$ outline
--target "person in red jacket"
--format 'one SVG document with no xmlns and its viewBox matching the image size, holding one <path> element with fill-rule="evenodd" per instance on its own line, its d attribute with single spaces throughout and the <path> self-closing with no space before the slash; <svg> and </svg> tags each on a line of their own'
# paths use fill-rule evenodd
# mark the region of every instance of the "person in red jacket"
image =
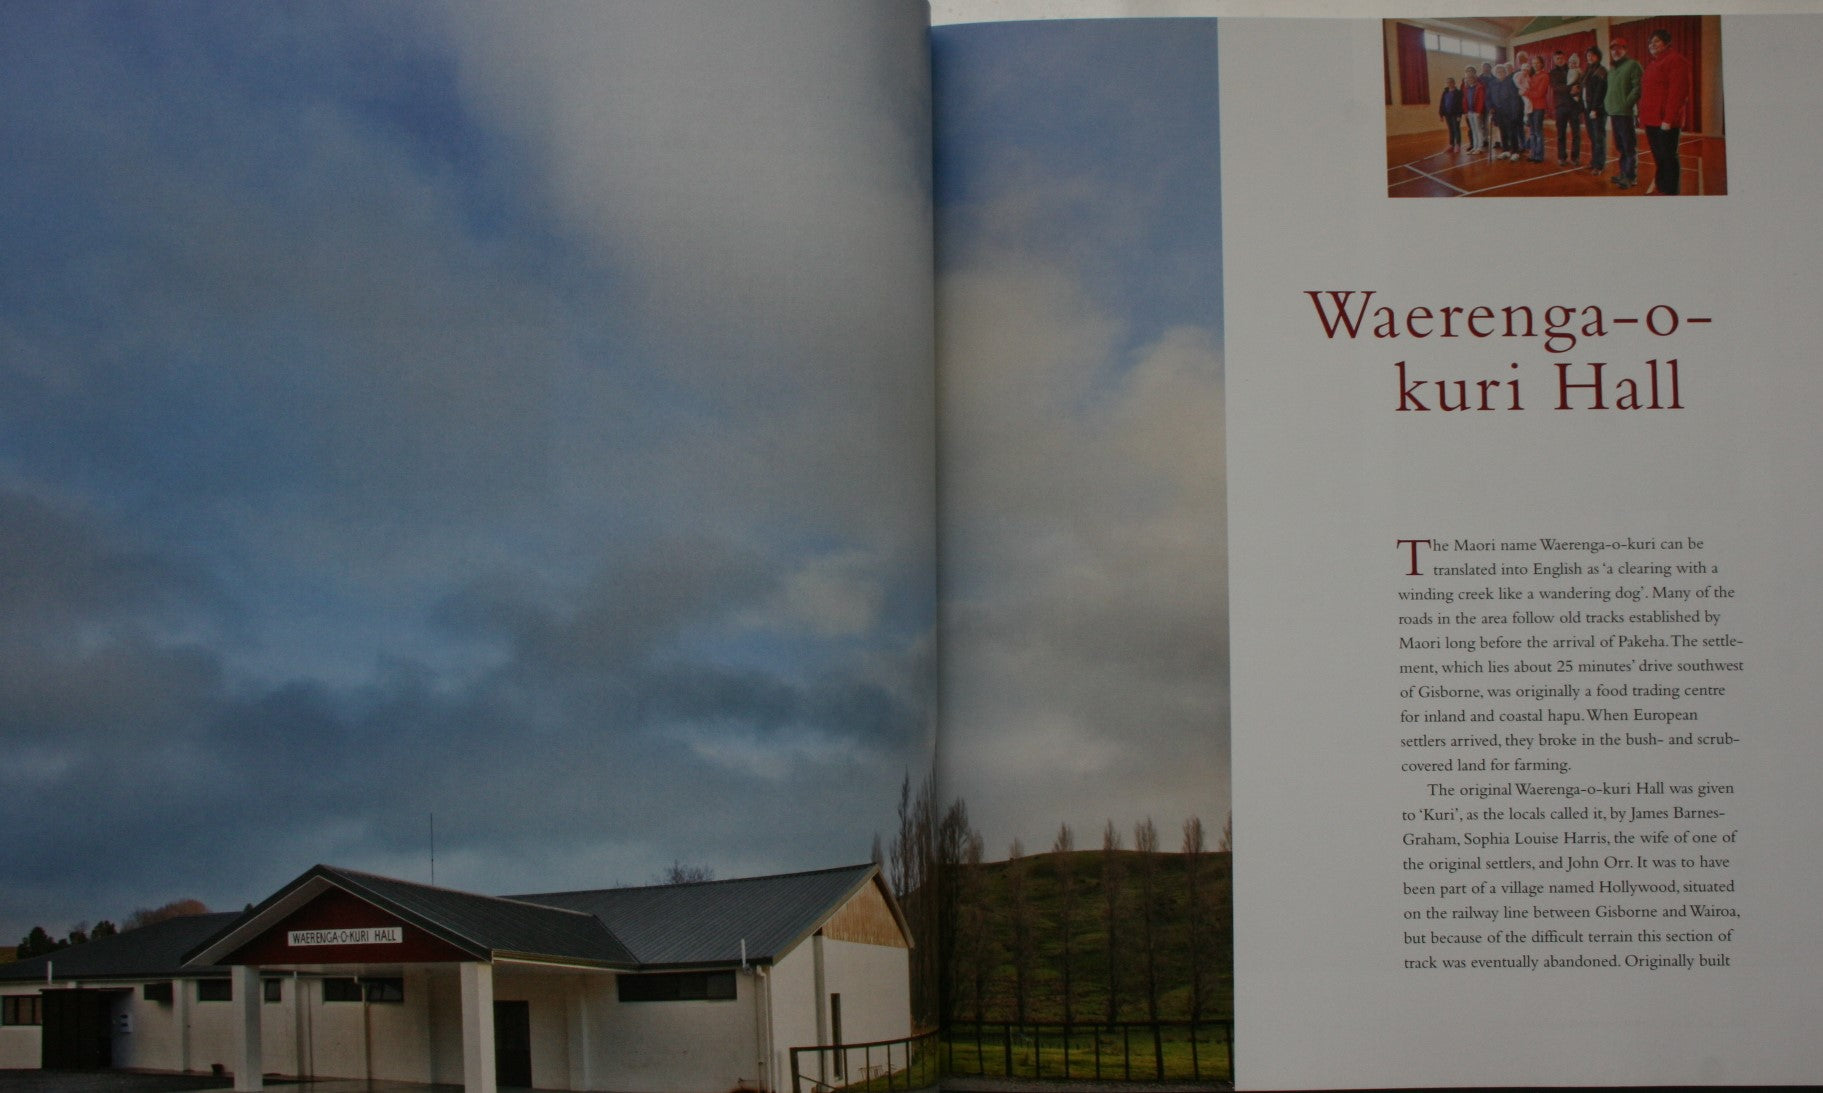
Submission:
<svg viewBox="0 0 1823 1093">
<path fill-rule="evenodd" d="M 1465 69 L 1465 75 L 1461 84 L 1464 115 L 1467 126 L 1467 151 L 1472 154 L 1484 149 L 1487 143 L 1486 128 L 1487 103 L 1485 90 L 1479 81 L 1475 67 L 1471 65 Z"/>
<path fill-rule="evenodd" d="M 1642 77 L 1638 112 L 1655 162 L 1655 193 L 1675 195 L 1680 192 L 1681 166 L 1679 147 L 1682 129 L 1689 119 L 1692 85 L 1692 73 L 1690 61 L 1672 46 L 1670 34 L 1662 28 L 1651 32 L 1647 43 L 1651 60 Z"/>
</svg>

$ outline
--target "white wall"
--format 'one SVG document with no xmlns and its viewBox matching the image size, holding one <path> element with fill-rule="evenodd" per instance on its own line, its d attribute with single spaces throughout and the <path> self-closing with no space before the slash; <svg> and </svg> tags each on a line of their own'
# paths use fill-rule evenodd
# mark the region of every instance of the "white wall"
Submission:
<svg viewBox="0 0 1823 1093">
<path fill-rule="evenodd" d="M 842 1036 L 844 1043 L 862 1043 L 910 1036 L 909 953 L 907 949 L 823 939 L 825 992 L 842 995 Z M 772 968 L 773 1028 L 777 1056 L 775 1082 L 781 1090 L 790 1086 L 790 1048 L 817 1044 L 817 996 L 812 942 L 808 939 L 784 957 Z M 806 1073 L 815 1073 L 813 1059 L 805 1059 Z"/>
<path fill-rule="evenodd" d="M 371 1043 L 373 1078 L 419 1082 L 450 1080 L 459 1073 L 459 1057 L 440 1078 L 434 1077 L 429 1058 L 429 1012 L 425 1003 L 433 978 L 420 970 L 406 976 L 404 1004 L 323 1002 L 320 979 L 282 977 L 280 1003 L 258 1002 L 262 1029 L 262 1070 L 267 1073 L 359 1078 L 367 1076 Z M 127 1015 L 127 1029 L 113 1035 L 114 1067 L 177 1072 L 208 1072 L 216 1063 L 232 1070 L 236 1004 L 232 1002 L 198 1002 L 196 981 L 178 980 L 172 1004 L 144 1001 L 141 983 L 116 1003 L 112 1013 Z M 35 1049 L 29 1062 L 8 1065 L 37 1066 Z"/>
<path fill-rule="evenodd" d="M 260 1006 L 262 1053 L 262 1071 L 296 1075 L 298 1068 L 298 997 L 302 983 L 285 976 L 279 983 L 280 1001 L 276 1003 L 264 1002 L 263 983 Z"/>
<path fill-rule="evenodd" d="M 426 1000 L 424 979 L 421 973 L 406 977 L 403 1003 L 349 1003 L 342 1007 L 366 1021 L 365 1038 L 371 1060 L 371 1078 L 383 1080 L 426 1082 L 430 1080 L 430 1052 L 429 1007 Z M 357 1066 L 348 1076 L 363 1076 Z"/>
<path fill-rule="evenodd" d="M 237 1020 L 237 1006 L 232 1002 L 201 1002 L 197 997 L 198 982 L 193 980 L 176 982 L 176 990 L 185 992 L 190 1002 L 187 1013 L 188 1069 L 192 1071 L 211 1071 L 217 1064 L 231 1073 L 235 1062 L 235 1031 Z"/>
<path fill-rule="evenodd" d="M 814 971 L 811 942 L 807 940 L 779 959 L 770 971 L 773 1041 L 775 1050 L 774 1083 L 777 1089 L 790 1089 L 790 1048 L 817 1044 Z M 814 1061 L 807 1059 L 805 1065 L 808 1073 L 815 1074 Z"/>
<path fill-rule="evenodd" d="M 728 1001 L 620 1002 L 611 977 L 603 977 L 589 1001 L 592 1024 L 599 1034 L 598 1042 L 591 1045 L 592 1080 L 596 1088 L 645 1090 L 651 1093 L 688 1093 L 692 1091 L 724 1091 L 758 1082 L 760 1049 L 756 1033 L 755 1009 L 757 976 L 736 973 L 736 999 Z"/>
<path fill-rule="evenodd" d="M 825 940 L 826 990 L 842 995 L 842 1031 L 844 1043 L 859 1043 L 906 1037 L 911 1035 L 909 989 L 909 951 L 901 948 Z"/>
<path fill-rule="evenodd" d="M 214 1063 L 230 1067 L 235 1007 L 233 1002 L 199 1002 L 195 980 L 172 980 L 172 1001 L 168 1003 L 145 1001 L 143 981 L 121 985 L 126 992 L 116 997 L 109 1009 L 114 1031 L 111 1038 L 112 1063 L 115 1067 L 177 1072 L 207 1072 Z"/>
</svg>

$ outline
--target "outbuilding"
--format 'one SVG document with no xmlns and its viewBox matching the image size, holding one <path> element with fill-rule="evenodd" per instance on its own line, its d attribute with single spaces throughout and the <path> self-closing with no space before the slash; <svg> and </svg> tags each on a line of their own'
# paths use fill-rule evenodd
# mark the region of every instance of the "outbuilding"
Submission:
<svg viewBox="0 0 1823 1093">
<path fill-rule="evenodd" d="M 184 1072 L 232 1071 L 238 1091 L 260 1089 L 264 1075 L 462 1084 L 470 1092 L 507 1087 L 700 1093 L 789 1088 L 790 1047 L 899 1040 L 910 1036 L 909 930 L 877 866 L 865 865 L 735 880 L 491 897 L 319 864 L 244 913 L 176 919 L 0 968 L 0 1067 L 123 1067 Z"/>
</svg>

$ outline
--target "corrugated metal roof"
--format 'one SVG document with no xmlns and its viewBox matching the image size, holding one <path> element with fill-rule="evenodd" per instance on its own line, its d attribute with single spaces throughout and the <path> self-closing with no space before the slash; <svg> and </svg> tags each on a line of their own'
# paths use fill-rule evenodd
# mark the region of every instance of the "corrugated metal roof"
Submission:
<svg viewBox="0 0 1823 1093">
<path fill-rule="evenodd" d="M 420 920 L 428 929 L 496 955 L 519 954 L 572 959 L 594 963 L 626 965 L 634 962 L 634 957 L 599 919 L 578 910 L 506 897 L 486 896 L 321 865 L 320 874 L 353 894 Z"/>
<path fill-rule="evenodd" d="M 867 864 L 791 874 L 683 884 L 500 897 L 486 896 L 318 864 L 249 912 L 202 915 L 168 921 L 31 960 L 0 966 L 0 981 L 43 980 L 45 960 L 54 962 L 57 979 L 152 978 L 222 972 L 223 967 L 185 965 L 185 957 L 224 959 L 276 924 L 319 885 L 334 885 L 482 959 L 520 957 L 633 969 L 735 964 L 745 955 L 750 962 L 772 963 L 819 926 L 878 873 L 877 866 Z"/>
<path fill-rule="evenodd" d="M 185 966 L 184 957 L 190 950 L 241 916 L 237 911 L 187 916 L 167 920 L 25 960 L 0 965 L 0 982 L 44 981 L 48 962 L 57 981 L 110 979 L 153 979 L 219 972 L 226 975 L 226 968 Z"/>
<path fill-rule="evenodd" d="M 574 909 L 595 916 L 624 944 L 640 965 L 732 964 L 740 959 L 743 939 L 749 961 L 769 962 L 783 955 L 872 878 L 878 867 L 868 864 L 801 873 L 659 886 L 523 895 L 512 898 L 530 903 Z"/>
</svg>

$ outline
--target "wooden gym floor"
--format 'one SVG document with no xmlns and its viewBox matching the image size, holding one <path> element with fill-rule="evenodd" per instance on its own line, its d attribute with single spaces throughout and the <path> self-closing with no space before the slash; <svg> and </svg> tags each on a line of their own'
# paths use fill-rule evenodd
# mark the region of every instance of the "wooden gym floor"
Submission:
<svg viewBox="0 0 1823 1093">
<path fill-rule="evenodd" d="M 1389 197 L 1466 197 L 1648 196 L 1653 190 L 1654 162 L 1642 131 L 1638 139 L 1637 185 L 1625 191 L 1609 183 L 1617 168 L 1610 133 L 1607 164 L 1600 178 L 1587 173 L 1589 151 L 1585 134 L 1581 166 L 1556 163 L 1555 125 L 1547 122 L 1544 163 L 1513 161 L 1448 149 L 1448 133 L 1440 127 L 1433 132 L 1392 136 L 1387 139 Z M 1725 139 L 1685 133 L 1680 140 L 1681 195 L 1720 195 L 1726 193 Z"/>
</svg>

